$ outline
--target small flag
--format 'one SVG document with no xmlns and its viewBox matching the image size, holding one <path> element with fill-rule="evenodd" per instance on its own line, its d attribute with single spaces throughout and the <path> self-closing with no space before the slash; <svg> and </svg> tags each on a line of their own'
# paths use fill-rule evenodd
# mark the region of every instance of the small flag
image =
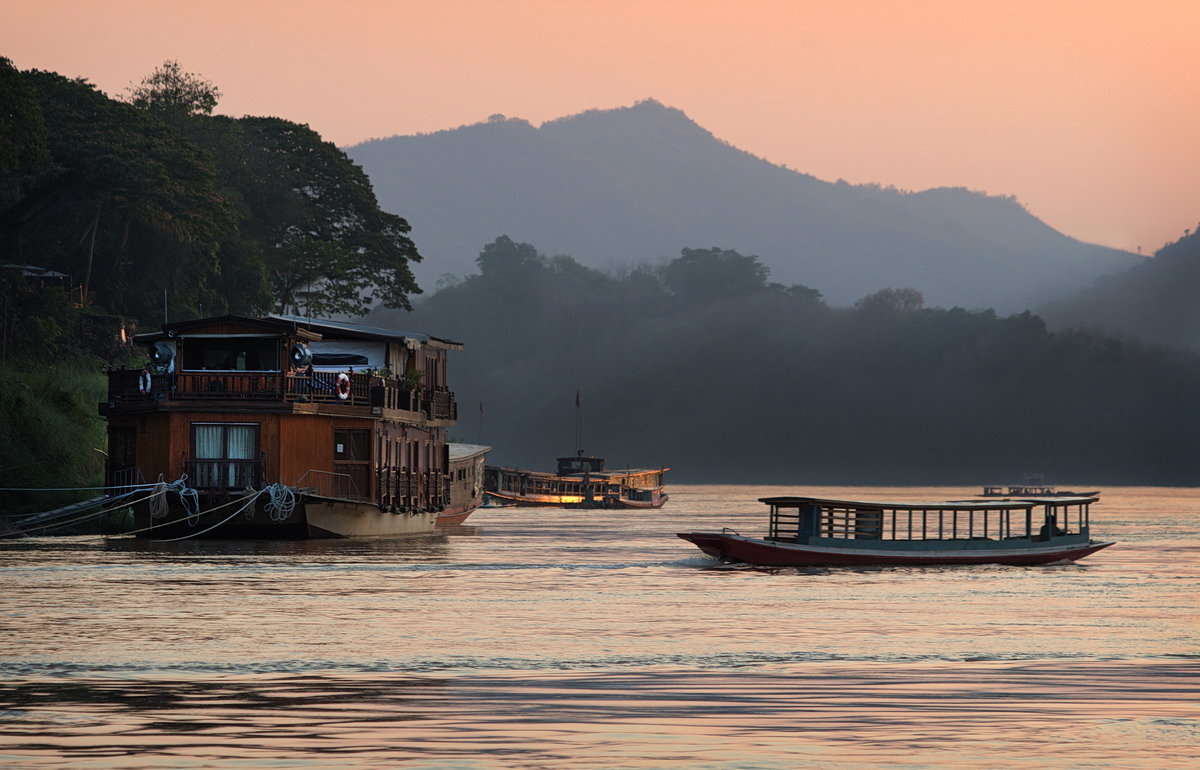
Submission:
<svg viewBox="0 0 1200 770">
<path fill-rule="evenodd" d="M 479 407 L 479 411 L 482 413 L 484 410 L 483 402 L 481 401 L 480 400 Z"/>
<path fill-rule="evenodd" d="M 580 409 L 580 397 L 579 390 L 577 387 L 577 390 L 575 400 L 575 407 L 577 410 Z"/>
</svg>

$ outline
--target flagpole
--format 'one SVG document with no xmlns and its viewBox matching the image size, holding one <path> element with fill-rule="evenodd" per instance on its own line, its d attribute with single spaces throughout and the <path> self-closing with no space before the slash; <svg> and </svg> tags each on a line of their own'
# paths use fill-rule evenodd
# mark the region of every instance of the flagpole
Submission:
<svg viewBox="0 0 1200 770">
<path fill-rule="evenodd" d="M 582 456 L 583 452 L 582 443 L 582 417 L 579 388 L 577 387 L 575 402 L 576 416 L 576 450 L 577 456 Z"/>
</svg>

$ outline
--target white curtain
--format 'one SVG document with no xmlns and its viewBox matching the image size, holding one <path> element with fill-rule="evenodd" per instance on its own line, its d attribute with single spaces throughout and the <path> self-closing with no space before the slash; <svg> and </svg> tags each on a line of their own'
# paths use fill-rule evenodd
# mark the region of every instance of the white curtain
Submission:
<svg viewBox="0 0 1200 770">
<path fill-rule="evenodd" d="M 231 425 L 226 427 L 228 432 L 228 459 L 255 459 L 256 441 L 256 426 L 248 425 Z"/>
<path fill-rule="evenodd" d="M 224 458 L 224 426 L 216 425 L 196 425 L 195 430 L 196 459 Z"/>
<path fill-rule="evenodd" d="M 256 460 L 257 438 L 257 425 L 195 425 L 195 460 Z M 237 488 L 246 486 L 251 482 L 252 470 L 248 465 L 225 462 L 196 463 L 197 486 Z"/>
</svg>

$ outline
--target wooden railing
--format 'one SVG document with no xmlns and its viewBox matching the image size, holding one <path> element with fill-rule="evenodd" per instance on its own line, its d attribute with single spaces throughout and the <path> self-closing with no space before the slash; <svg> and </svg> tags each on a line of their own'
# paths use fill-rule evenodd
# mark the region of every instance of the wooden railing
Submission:
<svg viewBox="0 0 1200 770">
<path fill-rule="evenodd" d="M 423 413 L 428 419 L 451 420 L 457 419 L 457 405 L 452 392 L 441 389 L 404 388 L 402 381 L 361 373 L 346 374 L 347 382 L 338 382 L 343 373 L 333 372 L 286 373 L 266 372 L 186 372 L 171 374 L 149 374 L 148 381 L 141 370 L 114 370 L 109 372 L 108 400 L 113 403 L 146 400 L 182 401 L 197 400 L 280 402 L 339 404 L 364 407 L 377 407 Z"/>
<path fill-rule="evenodd" d="M 189 459 L 184 462 L 184 471 L 188 477 L 188 485 L 195 489 L 204 491 L 221 490 L 259 489 L 263 486 L 264 470 L 264 463 L 262 459 L 245 460 L 225 459 Z"/>
<path fill-rule="evenodd" d="M 382 467 L 377 469 L 378 504 L 385 509 L 392 508 L 409 511 L 423 509 L 427 507 L 439 510 L 449 505 L 449 477 L 441 471 L 417 471 L 402 467 Z"/>
</svg>

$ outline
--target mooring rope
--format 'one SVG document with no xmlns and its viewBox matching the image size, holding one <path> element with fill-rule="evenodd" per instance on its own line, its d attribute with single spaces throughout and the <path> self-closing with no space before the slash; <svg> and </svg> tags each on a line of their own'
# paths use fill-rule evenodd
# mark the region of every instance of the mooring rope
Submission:
<svg viewBox="0 0 1200 770">
<path fill-rule="evenodd" d="M 167 484 L 160 473 L 158 482 L 154 485 L 157 496 L 151 499 L 151 520 L 161 518 L 167 514 L 168 506 L 165 495 L 170 491 L 179 492 L 181 503 L 188 514 L 188 522 L 194 526 L 199 521 L 199 503 L 197 490 L 188 487 L 186 483 L 188 477 L 185 473 L 177 480 Z"/>
<path fill-rule="evenodd" d="M 253 506 L 257 499 L 268 491 L 263 489 L 246 496 L 248 498 L 243 506 L 235 511 L 223 520 L 203 530 L 186 534 L 180 537 L 156 540 L 155 542 L 172 542 L 192 538 L 210 531 L 222 525 L 231 520 L 239 514 Z M 215 509 L 211 509 L 205 513 L 210 513 Z"/>
<path fill-rule="evenodd" d="M 297 496 L 293 489 L 277 481 L 265 489 L 270 498 L 264 509 L 273 521 L 280 522 L 289 518 L 297 506 Z"/>
<path fill-rule="evenodd" d="M 208 532 L 230 521 L 240 513 L 252 511 L 254 503 L 262 496 L 267 495 L 270 499 L 264 508 L 274 522 L 284 521 L 294 512 L 298 504 L 298 496 L 293 488 L 278 482 L 259 490 L 251 490 L 247 494 L 204 511 L 199 510 L 199 492 L 186 485 L 187 474 L 170 484 L 162 480 L 135 488 L 118 496 L 102 500 L 98 503 L 108 506 L 67 520 L 31 526 L 27 529 L 20 528 L 22 534 L 47 531 L 94 519 L 113 511 L 147 502 L 151 510 L 151 522 L 149 526 L 121 533 L 122 536 L 130 536 L 187 521 L 192 526 L 196 526 L 202 514 L 209 514 L 242 503 L 233 513 L 207 528 L 175 538 L 157 540 L 154 542 L 171 542 L 191 538 Z M 170 521 L 153 521 L 165 517 L 169 510 L 165 495 L 172 491 L 178 492 L 186 515 Z M 139 490 L 150 492 L 143 497 L 131 499 Z M 103 538 L 109 535 L 96 535 Z"/>
<path fill-rule="evenodd" d="M 135 493 L 127 493 L 117 498 L 116 504 L 96 511 L 90 511 L 80 516 L 68 520 L 51 523 L 33 525 L 26 528 L 19 524 L 15 525 L 22 534 L 28 534 L 32 532 L 47 531 L 58 529 L 94 519 L 116 510 L 132 506 L 151 499 L 156 493 L 151 494 L 139 499 L 131 501 L 125 498 Z M 113 500 L 106 500 L 105 503 L 115 502 Z"/>
</svg>

